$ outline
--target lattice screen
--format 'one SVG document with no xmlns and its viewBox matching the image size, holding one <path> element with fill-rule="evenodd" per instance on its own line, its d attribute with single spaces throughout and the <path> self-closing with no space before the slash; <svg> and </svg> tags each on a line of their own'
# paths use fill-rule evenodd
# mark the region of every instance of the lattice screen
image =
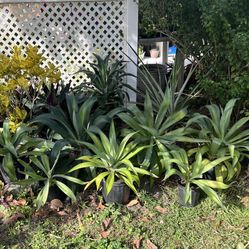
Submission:
<svg viewBox="0 0 249 249">
<path fill-rule="evenodd" d="M 123 59 L 123 52 L 127 52 L 127 0 L 99 1 L 89 1 L 59 1 L 51 2 L 39 1 L 27 3 L 20 1 L 17 3 L 0 3 L 0 53 L 10 54 L 11 49 L 15 45 L 26 45 L 28 44 L 37 45 L 47 58 L 56 65 L 60 67 L 66 82 L 71 81 L 78 83 L 82 81 L 83 75 L 71 75 L 81 67 L 93 61 L 93 53 L 97 53 L 103 56 L 110 52 L 113 59 Z"/>
</svg>

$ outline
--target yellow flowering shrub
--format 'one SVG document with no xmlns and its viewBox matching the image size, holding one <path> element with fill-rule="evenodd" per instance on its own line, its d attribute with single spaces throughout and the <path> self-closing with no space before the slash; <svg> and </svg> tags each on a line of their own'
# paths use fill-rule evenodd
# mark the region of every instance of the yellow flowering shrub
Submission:
<svg viewBox="0 0 249 249">
<path fill-rule="evenodd" d="M 13 130 L 32 112 L 32 109 L 37 99 L 43 94 L 43 87 L 45 86 L 49 88 L 52 84 L 56 84 L 60 82 L 61 78 L 61 71 L 51 63 L 46 63 L 46 60 L 40 52 L 39 54 L 38 48 L 30 45 L 25 48 L 19 47 L 14 47 L 12 55 L 9 57 L 0 53 L 0 120 L 7 118 L 9 119 Z"/>
<path fill-rule="evenodd" d="M 18 107 L 16 107 L 9 115 L 9 125 L 10 131 L 14 133 L 17 129 L 22 123 L 25 119 L 27 115 L 27 113 L 25 109 L 21 109 Z"/>
</svg>

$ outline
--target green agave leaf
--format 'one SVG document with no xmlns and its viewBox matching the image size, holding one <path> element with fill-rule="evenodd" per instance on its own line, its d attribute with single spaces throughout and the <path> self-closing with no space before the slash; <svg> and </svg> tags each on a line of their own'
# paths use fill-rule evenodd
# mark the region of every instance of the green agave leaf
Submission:
<svg viewBox="0 0 249 249">
<path fill-rule="evenodd" d="M 234 136 L 230 136 L 230 137 L 227 141 L 226 139 L 227 143 L 228 143 L 236 145 L 241 145 L 239 144 L 245 141 L 247 141 L 248 143 L 249 138 L 248 133 L 249 135 L 249 130 L 247 130 L 249 129 L 245 130 L 240 129 L 236 131 L 237 132 L 232 135 Z"/>
<path fill-rule="evenodd" d="M 167 111 L 169 107 L 170 102 L 168 98 L 165 96 L 163 99 L 163 100 L 159 108 L 159 110 L 156 117 L 155 122 L 155 128 L 158 129 L 161 127 L 162 123 L 164 120 L 166 116 L 167 112 Z"/>
<path fill-rule="evenodd" d="M 225 161 L 231 159 L 231 157 L 221 157 L 223 158 L 219 158 L 205 165 L 202 171 L 202 174 L 205 173 L 216 166 Z"/>
<path fill-rule="evenodd" d="M 68 93 L 70 94 L 66 94 L 66 98 L 67 106 L 71 120 L 73 120 L 73 115 L 77 112 L 79 111 L 78 108 L 77 102 L 75 97 L 73 93 Z"/>
<path fill-rule="evenodd" d="M 144 113 L 147 111 L 142 112 L 135 104 L 127 106 L 129 111 L 130 111 L 130 116 L 131 114 L 132 120 L 130 121 L 134 121 L 136 125 L 137 124 L 147 124 L 146 114 Z"/>
<path fill-rule="evenodd" d="M 235 146 L 233 145 L 229 145 L 228 147 L 230 152 L 231 158 L 235 158 L 234 157 Z"/>
<path fill-rule="evenodd" d="M 199 124 L 201 128 L 203 128 L 203 124 L 202 126 L 203 120 L 207 119 L 209 118 L 205 115 L 197 113 L 195 113 L 193 117 L 189 119 L 186 125 L 188 127 L 192 125 L 193 124 Z"/>
<path fill-rule="evenodd" d="M 224 172 L 226 169 L 226 179 L 225 177 L 224 181 L 230 182 L 234 177 L 240 173 L 241 169 L 241 164 L 237 161 L 235 165 L 233 162 L 233 164 L 228 161 L 224 162 L 225 167 Z"/>
<path fill-rule="evenodd" d="M 119 177 L 120 174 L 124 176 L 123 177 L 127 178 L 130 182 L 133 182 L 133 177 L 131 173 L 128 169 L 124 168 L 120 168 L 122 169 L 119 169 L 115 171 L 116 175 L 118 175 Z"/>
<path fill-rule="evenodd" d="M 138 195 L 137 191 L 133 183 L 134 182 L 131 182 L 126 178 L 122 176 L 120 176 L 120 177 L 131 190 L 137 195 Z"/>
<path fill-rule="evenodd" d="M 195 182 L 198 181 L 198 183 L 209 187 L 211 188 L 220 189 L 228 189 L 230 186 L 226 184 L 225 184 L 222 182 L 210 180 L 195 180 Z"/>
<path fill-rule="evenodd" d="M 15 134 L 13 135 L 12 140 L 12 145 L 13 143 L 15 147 L 16 146 L 23 140 L 23 137 L 27 136 L 29 132 L 31 132 L 33 129 L 29 127 L 23 125 L 19 127 L 18 127 Z"/>
<path fill-rule="evenodd" d="M 102 146 L 103 144 L 104 149 L 106 154 L 111 154 L 112 151 L 110 142 L 106 135 L 101 131 L 99 135 L 100 135 Z"/>
<path fill-rule="evenodd" d="M 144 112 L 146 120 L 146 125 L 147 123 L 149 127 L 153 127 L 154 123 L 154 115 L 153 111 L 152 102 L 148 93 L 147 91 L 146 94 L 144 105 L 144 110 L 145 110 Z"/>
<path fill-rule="evenodd" d="M 11 140 L 11 136 L 9 128 L 9 123 L 8 121 L 4 121 L 3 125 L 2 136 L 4 140 L 4 143 L 9 143 L 13 142 Z"/>
<path fill-rule="evenodd" d="M 87 183 L 84 189 L 85 190 L 88 188 L 90 188 L 88 187 L 96 181 L 96 178 L 95 178 L 93 179 Z"/>
<path fill-rule="evenodd" d="M 143 150 L 149 147 L 147 146 L 141 146 L 137 148 L 131 152 L 129 154 L 125 155 L 125 160 L 129 160 L 130 159 L 136 155 Z"/>
<path fill-rule="evenodd" d="M 150 167 L 152 154 L 153 152 L 153 141 L 150 141 L 150 145 L 149 146 L 146 150 L 145 155 L 140 167 L 144 168 L 146 169 Z"/>
<path fill-rule="evenodd" d="M 215 171 L 216 181 L 220 182 L 224 182 L 224 181 L 227 177 L 228 171 L 226 167 L 222 164 L 223 165 L 219 165 L 215 167 Z"/>
<path fill-rule="evenodd" d="M 233 125 L 229 130 L 225 136 L 225 140 L 227 141 L 233 138 L 231 137 L 234 137 L 234 133 L 235 134 L 249 121 L 249 117 L 245 117 L 243 118 L 242 118 Z"/>
<path fill-rule="evenodd" d="M 129 114 L 125 113 L 121 113 L 117 115 L 119 116 L 118 117 L 125 123 L 135 131 L 140 132 L 141 128 L 140 125 L 141 123 L 139 122 L 137 122 L 137 121 L 134 117 Z M 144 122 L 141 124 L 145 124 L 145 122 Z"/>
<path fill-rule="evenodd" d="M 39 181 L 46 180 L 46 178 L 35 178 L 33 177 L 28 179 L 22 180 L 21 180 L 13 182 L 14 184 L 22 186 L 29 186 L 38 182 Z M 25 174 L 25 172 L 22 173 Z"/>
<path fill-rule="evenodd" d="M 220 122 L 220 126 L 221 134 L 222 138 L 224 138 L 226 133 L 227 133 L 227 131 L 229 127 L 231 121 L 231 117 L 233 110 L 234 107 L 237 100 L 235 99 L 231 99 L 226 105 L 221 117 Z"/>
<path fill-rule="evenodd" d="M 59 174 L 55 174 L 57 175 L 53 175 L 53 178 L 57 178 L 56 177 L 65 179 L 74 183 L 80 184 L 81 185 L 85 185 L 86 183 L 77 178 L 71 176 Z"/>
<path fill-rule="evenodd" d="M 190 182 L 186 183 L 186 185 L 184 189 L 184 200 L 185 204 L 190 203 L 191 203 L 192 199 L 191 201 L 192 198 L 191 193 L 190 183 L 188 183 Z"/>
<path fill-rule="evenodd" d="M 7 174 L 9 178 L 13 181 L 16 180 L 16 171 L 12 155 L 9 153 L 8 153 L 3 157 L 2 166 L 4 170 Z"/>
<path fill-rule="evenodd" d="M 148 175 L 153 177 L 158 178 L 157 176 L 144 169 L 136 167 L 134 167 L 135 172 L 141 175 Z"/>
<path fill-rule="evenodd" d="M 118 150 L 117 138 L 115 130 L 115 126 L 113 120 L 111 123 L 109 134 L 110 145 L 112 149 L 111 152 L 112 156 L 115 156 L 116 154 L 117 148 Z"/>
<path fill-rule="evenodd" d="M 105 185 L 106 189 L 106 195 L 108 195 L 112 189 L 114 182 L 115 175 L 113 171 L 112 170 L 109 174 L 109 176 L 107 177 Z"/>
<path fill-rule="evenodd" d="M 96 187 L 98 191 L 100 189 L 100 185 L 103 179 L 111 173 L 109 172 L 102 172 L 104 173 L 100 173 L 95 179 Z"/>
<path fill-rule="evenodd" d="M 66 140 L 60 140 L 56 142 L 55 143 L 50 154 L 50 160 L 49 164 L 52 165 L 52 169 L 54 168 L 57 163 L 60 156 L 60 153 L 63 148 L 70 143 Z"/>
<path fill-rule="evenodd" d="M 167 180 L 169 178 L 173 175 L 177 175 L 182 178 L 183 176 L 180 171 L 179 171 L 176 169 L 172 169 L 174 168 L 170 169 L 166 170 L 166 171 L 163 181 Z"/>
<path fill-rule="evenodd" d="M 33 148 L 38 148 L 42 147 L 42 146 L 45 142 L 44 140 L 40 139 L 31 138 L 23 144 L 21 146 L 17 147 L 17 152 L 19 156 L 22 155 L 26 155 L 28 151 L 29 151 Z"/>
<path fill-rule="evenodd" d="M 34 123 L 39 123 L 43 124 L 47 126 L 54 131 L 59 134 L 65 139 L 71 139 L 75 140 L 77 139 L 73 132 L 72 131 L 72 127 L 68 127 L 66 123 L 60 122 L 59 118 L 58 116 L 58 120 L 54 121 L 54 116 L 50 114 L 41 114 L 32 121 L 31 124 Z"/>
<path fill-rule="evenodd" d="M 199 151 L 198 151 L 195 156 L 195 160 L 193 164 L 192 165 L 192 176 L 195 177 L 201 174 L 202 171 L 204 166 L 202 163 L 203 161 L 202 157 L 202 153 Z"/>
<path fill-rule="evenodd" d="M 145 131 L 147 138 L 148 139 L 149 139 L 153 136 L 157 136 L 161 134 L 157 132 L 159 131 L 158 130 L 154 128 L 144 125 L 141 124 L 140 126 L 142 130 L 143 129 Z"/>
<path fill-rule="evenodd" d="M 123 158 L 123 157 L 125 154 L 125 149 L 128 142 L 136 133 L 131 133 L 127 135 L 126 135 L 122 141 L 121 142 L 117 151 L 117 157 L 118 159 Z"/>
<path fill-rule="evenodd" d="M 99 148 L 94 144 L 86 142 L 81 141 L 77 141 L 77 142 L 79 145 L 83 145 L 94 152 L 96 154 L 102 153 L 100 152 L 103 150 L 99 150 Z"/>
<path fill-rule="evenodd" d="M 95 147 L 92 145 L 89 147 L 88 145 L 89 145 L 91 144 L 87 143 L 87 147 L 89 148 L 91 147 L 91 150 L 97 154 L 96 151 L 104 151 L 104 148 L 100 140 L 94 133 L 90 132 L 88 132 L 88 134 L 94 143 Z"/>
<path fill-rule="evenodd" d="M 87 121 L 88 122 L 93 105 L 96 103 L 96 98 L 92 97 L 88 99 L 87 99 L 81 106 L 79 110 L 79 123 L 80 121 L 79 128 L 81 132 L 84 127 L 86 128 L 88 125 Z"/>
<path fill-rule="evenodd" d="M 67 115 L 66 114 L 60 107 L 51 107 L 50 112 L 51 110 L 50 114 L 52 115 L 46 116 L 58 121 L 59 122 L 66 124 L 67 128 L 68 127 L 74 128 L 72 127 Z M 60 118 L 59 120 L 55 117 L 59 117 Z"/>
<path fill-rule="evenodd" d="M 214 128 L 215 126 L 215 129 L 218 135 L 219 133 L 220 123 L 221 113 L 220 109 L 217 105 L 213 104 L 211 105 L 207 105 L 206 107 L 209 111 L 211 117 L 210 122 L 211 120 Z M 221 137 L 221 135 L 218 136 Z"/>
<path fill-rule="evenodd" d="M 63 193 L 64 193 L 74 202 L 76 202 L 76 198 L 74 194 L 70 188 L 68 186 L 61 182 L 57 180 L 54 180 L 55 183 Z"/>
<path fill-rule="evenodd" d="M 30 172 L 36 173 L 35 172 L 31 166 L 29 165 L 31 164 L 26 163 L 26 162 L 20 159 L 16 160 L 27 170 Z"/>
<path fill-rule="evenodd" d="M 126 165 L 127 167 L 128 168 L 136 174 L 136 171 L 135 171 L 133 163 L 128 159 L 124 159 L 120 161 L 116 164 L 117 169 L 121 164 L 121 166 Z"/>
<path fill-rule="evenodd" d="M 13 144 L 12 144 L 8 142 L 7 142 L 4 147 L 15 157 L 17 158 L 18 157 L 16 149 Z"/>
<path fill-rule="evenodd" d="M 7 152 L 5 148 L 0 148 L 0 156 L 4 156 Z"/>
<path fill-rule="evenodd" d="M 204 184 L 200 182 L 198 181 L 200 180 L 196 180 L 192 181 L 192 182 L 201 188 L 207 195 L 208 196 L 221 207 L 225 208 L 224 207 L 219 197 L 215 191 L 211 188 L 205 184 Z"/>
<path fill-rule="evenodd" d="M 99 165 L 100 164 L 96 164 L 96 162 L 88 161 L 90 162 L 84 162 L 79 164 L 75 166 L 67 172 L 70 173 L 80 169 L 95 167 L 102 168 L 106 168 L 102 165 L 104 164 L 99 160 L 99 163 L 102 163 Z"/>
<path fill-rule="evenodd" d="M 50 177 L 49 174 L 49 170 L 47 170 L 47 168 L 39 161 L 37 157 L 33 156 L 30 156 L 30 158 L 31 162 L 32 162 L 40 169 L 45 173 L 48 178 Z"/>
<path fill-rule="evenodd" d="M 49 160 L 48 156 L 44 154 L 45 155 L 42 155 L 40 156 L 43 167 L 45 170 L 46 171 L 43 171 L 48 173 L 50 171 L 50 167 Z"/>
<path fill-rule="evenodd" d="M 21 173 L 32 178 L 33 179 L 28 178 L 30 179 L 20 180 L 17 182 L 21 183 L 23 182 L 24 184 L 26 180 L 34 180 L 36 183 L 40 181 L 44 181 L 48 179 L 46 178 L 41 176 L 33 172 L 29 172 L 25 171 L 26 172 L 22 171 L 18 171 Z"/>
<path fill-rule="evenodd" d="M 183 109 L 172 114 L 165 120 L 161 127 L 159 131 L 160 134 L 164 132 L 171 127 L 183 119 L 187 114 L 187 109 L 185 109 L 187 108 Z"/>
<path fill-rule="evenodd" d="M 50 183 L 48 179 L 45 183 L 45 185 L 41 190 L 38 195 L 36 199 L 36 202 L 38 209 L 42 206 L 44 206 L 47 200 L 50 186 Z"/>
</svg>

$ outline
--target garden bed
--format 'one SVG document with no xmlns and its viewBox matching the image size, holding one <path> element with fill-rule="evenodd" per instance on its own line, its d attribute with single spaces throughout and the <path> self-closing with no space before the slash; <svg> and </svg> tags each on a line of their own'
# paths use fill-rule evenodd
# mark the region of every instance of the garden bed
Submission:
<svg viewBox="0 0 249 249">
<path fill-rule="evenodd" d="M 190 248 L 194 249 L 231 248 L 247 248 L 249 241 L 249 186 L 248 182 L 249 178 L 248 174 L 242 177 L 237 187 L 229 189 L 226 194 L 221 197 L 227 208 L 227 212 L 215 205 L 210 199 L 204 199 L 194 208 L 182 208 L 177 202 L 177 190 L 176 183 L 171 181 L 166 185 L 158 187 L 158 190 L 151 194 L 141 191 L 139 201 L 135 199 L 125 206 L 111 205 L 103 205 L 101 198 L 95 194 L 81 196 L 81 200 L 76 206 L 66 205 L 57 210 L 46 207 L 37 212 L 33 211 L 28 205 L 5 208 L 1 205 L 0 210 L 10 216 L 19 213 L 20 220 L 12 223 L 8 217 L 10 223 L 0 225 L 1 238 L 0 248 L 91 248 L 105 249 L 110 248 L 116 249 L 125 248 Z"/>
</svg>

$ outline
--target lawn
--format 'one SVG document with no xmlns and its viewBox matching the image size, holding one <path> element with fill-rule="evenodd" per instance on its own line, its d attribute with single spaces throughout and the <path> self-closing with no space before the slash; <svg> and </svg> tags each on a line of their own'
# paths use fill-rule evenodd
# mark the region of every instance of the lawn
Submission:
<svg viewBox="0 0 249 249">
<path fill-rule="evenodd" d="M 0 207 L 1 213 L 6 215 L 5 222 L 0 227 L 1 238 L 0 248 L 92 248 L 118 248 L 190 248 L 194 249 L 205 248 L 247 248 L 249 244 L 249 175 L 244 175 L 236 186 L 223 193 L 221 198 L 228 210 L 223 210 L 207 198 L 203 198 L 200 204 L 193 208 L 182 208 L 177 201 L 177 186 L 173 180 L 164 185 L 155 187 L 154 193 L 140 192 L 139 201 L 135 198 L 126 206 L 108 205 L 103 205 L 101 198 L 96 193 L 79 196 L 78 205 L 66 205 L 59 209 L 47 206 L 37 212 L 27 205 L 13 206 L 9 208 Z"/>
</svg>

